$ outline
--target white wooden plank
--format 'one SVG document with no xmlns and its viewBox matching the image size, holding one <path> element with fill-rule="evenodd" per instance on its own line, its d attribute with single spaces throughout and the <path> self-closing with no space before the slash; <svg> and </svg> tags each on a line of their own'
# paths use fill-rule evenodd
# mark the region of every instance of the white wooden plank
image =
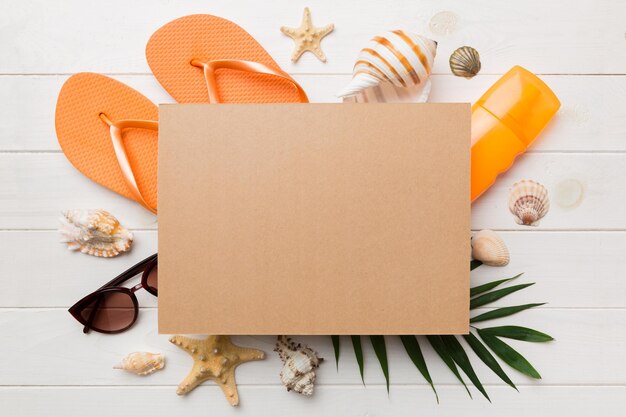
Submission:
<svg viewBox="0 0 626 417">
<path fill-rule="evenodd" d="M 472 205 L 472 226 L 475 230 L 484 228 L 530 230 L 534 227 L 517 225 L 508 209 L 509 188 L 516 182 L 522 179 L 533 179 L 545 185 L 549 192 L 551 204 L 549 213 L 540 223 L 539 229 L 626 229 L 626 223 L 621 206 L 626 199 L 626 187 L 622 186 L 625 154 L 583 154 L 560 153 L 556 154 L 527 154 L 520 156 L 512 168 L 498 178 L 494 185 Z"/>
<path fill-rule="evenodd" d="M 0 307 L 63 307 L 68 308 L 84 296 L 102 285 L 136 263 L 157 251 L 157 235 L 156 231 L 144 232 L 134 232 L 134 243 L 130 252 L 114 258 L 98 258 L 67 250 L 65 244 L 60 242 L 60 234 L 56 231 L 37 232 L 33 231 L 0 231 L 0 251 L 9 262 L 0 262 L 0 286 L 4 287 L 0 294 Z M 136 293 L 142 307 L 156 307 L 156 298 L 145 291 L 140 291 Z M 20 280 L 16 277 L 28 277 Z"/>
<path fill-rule="evenodd" d="M 536 282 L 536 285 L 497 302 L 492 306 L 503 306 L 535 302 L 548 302 L 548 308 L 626 308 L 623 253 L 626 246 L 626 232 L 540 232 L 536 233 L 502 232 L 501 235 L 506 242 L 512 254 L 511 263 L 505 268 L 482 267 L 472 272 L 472 286 L 526 272 L 517 282 Z M 65 250 L 65 245 L 58 242 L 59 236 L 56 231 L 0 231 L 0 252 L 9 262 L 0 262 L 0 307 L 68 307 L 78 300 L 127 268 L 156 251 L 157 235 L 155 231 L 135 231 L 135 240 L 132 252 L 112 259 L 96 258 Z M 137 293 L 141 307 L 156 307 L 156 299 L 146 292 L 141 291 Z M 594 290 L 589 292 L 591 284 Z"/>
<path fill-rule="evenodd" d="M 574 5 L 563 1 L 546 3 L 540 0 L 513 2 L 487 1 L 477 6 L 460 0 L 447 2 L 399 0 L 382 4 L 378 1 L 340 2 L 329 0 L 311 0 L 306 4 L 311 8 L 315 25 L 335 23 L 336 30 L 322 42 L 329 60 L 324 64 L 308 53 L 296 64 L 289 62 L 294 43 L 278 31 L 281 25 L 297 26 L 300 22 L 303 5 L 295 2 L 261 8 L 252 0 L 233 2 L 179 2 L 143 0 L 133 2 L 131 8 L 126 0 L 110 0 L 105 7 L 94 7 L 94 3 L 77 0 L 58 2 L 53 7 L 39 1 L 10 0 L 2 2 L 0 9 L 0 25 L 2 38 L 8 40 L 0 45 L 0 73 L 69 73 L 84 70 L 113 73 L 138 72 L 145 73 L 149 70 L 144 57 L 145 44 L 153 31 L 174 18 L 193 13 L 210 13 L 233 20 L 250 32 L 288 72 L 310 73 L 315 72 L 327 73 L 350 72 L 358 52 L 371 37 L 384 30 L 407 28 L 439 40 L 439 55 L 434 70 L 439 73 L 449 73 L 448 58 L 453 49 L 466 44 L 476 47 L 481 53 L 484 73 L 502 73 L 515 64 L 525 65 L 540 73 L 626 73 L 626 56 L 623 52 L 625 3 L 620 0 L 586 1 Z"/>
<path fill-rule="evenodd" d="M 626 229 L 626 218 L 620 209 L 626 200 L 626 177 L 622 174 L 626 161 L 626 154 L 593 153 L 589 154 L 563 153 L 535 153 L 521 156 L 510 171 L 500 177 L 492 188 L 472 206 L 472 228 L 534 230 L 536 229 L 517 225 L 508 210 L 508 189 L 515 182 L 523 178 L 531 178 L 546 184 L 551 195 L 552 205 L 549 213 L 541 223 L 540 230 L 599 229 L 603 230 Z M 130 228 L 156 228 L 156 218 L 137 204 L 120 196 L 90 181 L 72 167 L 62 154 L 6 153 L 0 155 L 0 202 L 0 229 L 53 229 L 57 227 L 59 213 L 63 210 L 78 208 L 103 208 L 109 210 Z"/>
<path fill-rule="evenodd" d="M 626 150 L 626 106 L 622 105 L 626 90 L 626 76 L 547 76 L 542 77 L 562 100 L 562 108 L 547 129 L 532 147 L 531 151 L 596 151 Z M 0 131 L 8 133 L 0 137 L 0 150 L 15 151 L 43 151 L 60 150 L 54 129 L 54 115 L 57 95 L 67 76 L 53 76 L 0 76 L 0 89 L 6 96 L 0 104 Z M 433 88 L 430 98 L 431 102 L 473 102 L 500 76 L 494 75 L 477 76 L 470 81 L 450 75 L 434 75 Z M 335 93 L 350 79 L 349 75 L 308 75 L 294 75 L 307 92 L 312 102 L 338 102 Z M 172 102 L 172 100 L 151 75 L 116 75 L 115 78 L 138 90 L 156 103 Z"/>
<path fill-rule="evenodd" d="M 93 182 L 84 176 L 69 163 L 62 154 L 0 154 L 0 179 L 3 183 L 0 189 L 0 198 L 2 202 L 0 210 L 0 229 L 26 229 L 33 228 L 56 229 L 59 224 L 58 220 L 62 212 L 69 209 L 90 208 L 100 208 L 110 211 L 127 227 L 138 228 L 156 228 L 156 217 L 138 204 L 119 195 Z"/>
<path fill-rule="evenodd" d="M 106 335 L 95 333 L 83 334 L 81 326 L 63 309 L 1 309 L 0 314 L 0 327 L 5 335 L 0 358 L 0 385 L 176 385 L 189 371 L 191 360 L 185 352 L 168 342 L 167 336 L 156 334 L 156 309 L 143 309 L 135 326 L 124 334 Z M 626 361 L 622 360 L 626 342 L 623 323 L 626 319 L 626 310 L 586 309 L 543 309 L 532 310 L 479 327 L 503 324 L 513 324 L 535 328 L 556 337 L 556 341 L 549 343 L 527 343 L 516 341 L 510 341 L 537 369 L 543 376 L 543 381 L 533 381 L 511 369 L 509 374 L 515 383 L 535 385 L 586 384 L 626 384 Z M 343 336 L 339 372 L 335 368 L 330 337 L 298 337 L 300 341 L 310 344 L 327 360 L 317 373 L 319 385 L 360 384 L 360 379 L 349 338 Z M 260 348 L 268 354 L 266 360 L 243 365 L 236 373 L 240 384 L 279 385 L 278 375 L 281 365 L 277 355 L 272 352 L 275 338 L 271 336 L 251 337 L 234 337 L 235 343 Z M 141 378 L 110 368 L 122 357 L 131 351 L 164 352 L 168 361 L 165 369 L 147 378 Z M 391 380 L 396 384 L 424 384 L 423 379 L 410 361 L 397 337 L 387 337 L 387 342 Z M 436 356 L 430 347 L 423 343 L 423 350 L 434 381 L 439 384 L 455 384 L 455 378 Z M 366 363 L 365 378 L 367 384 L 381 384 L 385 382 L 368 340 L 363 339 Z M 483 383 L 499 385 L 503 383 L 469 352 Z"/>
<path fill-rule="evenodd" d="M 384 387 L 317 387 L 313 398 L 305 398 L 276 387 L 243 386 L 239 385 L 240 405 L 236 408 L 229 406 L 216 386 L 202 386 L 186 397 L 176 397 L 174 387 L 118 387 L 114 388 L 102 387 L 71 388 L 65 387 L 0 388 L 0 400 L 7 415 L 18 416 L 50 415 L 51 408 L 58 415 L 69 417 L 127 415 L 137 417 L 153 417 L 157 415 L 178 416 L 186 415 L 201 416 L 238 416 L 252 414 L 261 417 L 275 417 L 295 414 L 302 417 L 337 416 L 360 416 L 395 417 L 399 415 L 434 415 L 442 417 L 472 416 L 487 417 L 555 416 L 586 417 L 591 416 L 620 417 L 626 404 L 626 387 L 565 386 L 553 387 L 539 386 L 521 387 L 519 393 L 507 387 L 487 387 L 494 404 L 489 404 L 482 398 L 470 400 L 461 387 L 445 386 L 438 388 L 441 403 L 437 404 L 429 387 L 393 386 L 388 397 Z"/>
</svg>

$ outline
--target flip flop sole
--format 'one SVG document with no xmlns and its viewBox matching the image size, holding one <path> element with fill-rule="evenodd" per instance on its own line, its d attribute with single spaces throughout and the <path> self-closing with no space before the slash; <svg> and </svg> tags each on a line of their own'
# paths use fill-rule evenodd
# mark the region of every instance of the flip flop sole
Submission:
<svg viewBox="0 0 626 417">
<path fill-rule="evenodd" d="M 151 101 L 135 90 L 117 81 L 102 75 L 91 73 L 79 73 L 69 78 L 62 87 L 57 102 L 55 120 L 56 130 L 59 143 L 68 160 L 83 174 L 94 181 L 130 199 L 134 199 L 125 181 L 113 148 L 109 127 L 99 116 L 102 112 L 111 120 L 116 121 L 124 119 L 158 120 L 158 108 Z M 126 151 L 140 191 L 149 205 L 156 207 L 157 201 L 157 165 L 158 133 L 150 130 L 136 129 L 126 129 L 123 134 Z"/>
<path fill-rule="evenodd" d="M 152 35 L 146 47 L 146 55 L 148 63 L 154 75 L 168 93 L 179 103 L 208 103 L 207 87 L 202 69 L 191 65 L 192 58 L 204 62 L 221 59 L 232 59 L 258 62 L 280 71 L 280 68 L 263 47 L 246 31 L 231 21 L 214 16 L 201 14 L 182 17 L 164 25 Z M 300 102 L 299 95 L 291 82 L 267 75 L 222 69 L 215 74 L 220 103 L 277 103 Z"/>
</svg>

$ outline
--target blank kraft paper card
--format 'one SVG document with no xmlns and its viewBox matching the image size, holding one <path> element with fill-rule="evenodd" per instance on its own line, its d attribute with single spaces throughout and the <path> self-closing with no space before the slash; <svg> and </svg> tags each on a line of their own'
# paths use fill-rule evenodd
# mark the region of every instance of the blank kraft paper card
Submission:
<svg viewBox="0 0 626 417">
<path fill-rule="evenodd" d="M 169 105 L 160 106 L 158 195 L 159 253 L 159 332 L 164 333 L 219 334 L 457 334 L 469 331 L 470 189 L 470 108 L 468 104 L 365 104 Z"/>
</svg>

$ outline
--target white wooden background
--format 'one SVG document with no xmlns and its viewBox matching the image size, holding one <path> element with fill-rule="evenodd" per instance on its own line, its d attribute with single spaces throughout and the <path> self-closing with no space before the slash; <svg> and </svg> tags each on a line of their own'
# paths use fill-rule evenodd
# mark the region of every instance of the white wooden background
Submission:
<svg viewBox="0 0 626 417">
<path fill-rule="evenodd" d="M 98 416 L 113 415 L 156 416 L 263 415 L 339 416 L 460 415 L 500 416 L 555 415 L 582 416 L 621 416 L 626 405 L 626 209 L 626 2 L 622 0 L 550 1 L 376 0 L 242 1 L 3 0 L 0 4 L 0 273 L 0 416 Z M 54 132 L 54 109 L 59 88 L 68 76 L 79 71 L 102 72 L 131 85 L 156 102 L 172 101 L 150 74 L 144 56 L 144 45 L 153 31 L 173 18 L 193 13 L 209 13 L 229 18 L 247 29 L 304 87 L 314 102 L 335 102 L 334 93 L 347 81 L 357 52 L 371 36 L 385 29 L 407 28 L 440 41 L 431 101 L 474 101 L 504 72 L 517 63 L 541 75 L 563 102 L 561 111 L 532 149 L 473 206 L 473 228 L 499 229 L 513 253 L 508 268 L 480 268 L 471 276 L 474 284 L 524 271 L 522 282 L 537 281 L 537 285 L 514 295 L 502 304 L 546 301 L 550 304 L 507 320 L 545 330 L 558 340 L 549 344 L 515 343 L 545 378 L 536 382 L 510 371 L 521 392 L 510 389 L 477 362 L 477 370 L 493 399 L 491 405 L 476 392 L 472 401 L 429 349 L 425 353 L 442 400 L 439 405 L 395 338 L 388 338 L 392 386 L 389 397 L 370 345 L 366 344 L 366 389 L 361 384 L 349 339 L 343 339 L 339 372 L 335 369 L 330 341 L 320 337 L 304 339 L 329 359 L 320 369 L 315 397 L 307 399 L 285 391 L 278 381 L 279 361 L 272 351 L 273 337 L 236 337 L 237 342 L 266 350 L 268 360 L 244 365 L 236 372 L 242 405 L 231 409 L 217 387 L 208 383 L 185 397 L 177 397 L 174 388 L 190 368 L 190 358 L 156 331 L 156 300 L 142 293 L 140 318 L 133 329 L 121 335 L 82 334 L 81 327 L 67 314 L 67 307 L 120 271 L 156 250 L 156 218 L 140 207 L 87 180 L 70 165 L 60 151 Z M 137 233 L 132 253 L 115 259 L 98 259 L 66 251 L 57 238 L 59 211 L 76 208 L 106 208 Z M 506 208 L 508 186 L 523 177 L 546 183 L 552 197 L 552 210 L 537 230 L 517 227 Z M 293 65 L 289 60 L 293 43 L 279 32 L 280 25 L 299 25 L 303 6 L 310 6 L 315 24 L 335 23 L 336 30 L 322 42 L 329 60 L 325 65 L 309 54 Z M 144 379 L 110 369 L 126 353 L 137 350 L 158 351 L 168 356 L 165 370 Z M 452 49 L 467 43 L 481 52 L 483 71 L 470 81 L 451 76 L 446 62 Z"/>
</svg>

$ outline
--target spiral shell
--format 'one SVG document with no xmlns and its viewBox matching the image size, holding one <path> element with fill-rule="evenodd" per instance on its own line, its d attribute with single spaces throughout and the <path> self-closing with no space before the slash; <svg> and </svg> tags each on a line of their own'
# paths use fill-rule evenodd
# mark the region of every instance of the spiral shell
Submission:
<svg viewBox="0 0 626 417">
<path fill-rule="evenodd" d="M 509 208 L 511 212 L 515 217 L 516 222 L 521 225 L 537 226 L 540 219 L 546 215 L 550 206 L 547 189 L 541 184 L 532 180 L 521 180 L 513 185 L 510 191 L 509 200 Z"/>
<path fill-rule="evenodd" d="M 129 250 L 133 241 L 133 235 L 128 230 L 121 226 L 118 220 L 111 214 L 103 210 L 70 210 L 63 213 L 63 217 L 60 220 L 62 224 L 59 230 L 62 235 L 62 242 L 66 243 L 69 250 L 79 250 L 80 252 L 99 257 L 113 257 Z"/>
<path fill-rule="evenodd" d="M 498 234 L 491 230 L 481 230 L 475 234 L 471 241 L 472 249 L 472 258 L 479 261 L 488 266 L 506 266 L 510 260 L 509 252 L 507 246 Z"/>
<path fill-rule="evenodd" d="M 323 358 L 319 358 L 317 352 L 308 347 L 293 343 L 290 339 L 284 336 L 279 336 L 274 351 L 278 352 L 280 358 L 284 364 L 280 374 L 281 382 L 286 386 L 288 391 L 292 390 L 303 395 L 310 396 L 313 394 L 314 384 L 316 377 L 315 371 L 323 360 Z"/>
<path fill-rule="evenodd" d="M 340 97 L 353 96 L 368 88 L 376 86 L 387 81 L 397 87 L 407 87 L 416 86 L 426 83 L 431 73 L 436 53 L 437 43 L 422 36 L 401 30 L 392 30 L 384 33 L 371 39 L 368 45 L 361 50 L 353 70 L 353 77 L 350 83 L 336 95 Z"/>
<path fill-rule="evenodd" d="M 468 46 L 464 46 L 455 50 L 450 57 L 449 62 L 451 70 L 454 75 L 466 78 L 472 78 L 480 71 L 481 67 L 480 57 L 477 50 Z"/>
<path fill-rule="evenodd" d="M 165 364 L 165 360 L 163 355 L 149 352 L 134 352 L 127 355 L 118 365 L 114 366 L 114 369 L 121 369 L 141 376 L 145 376 L 163 368 Z"/>
</svg>

